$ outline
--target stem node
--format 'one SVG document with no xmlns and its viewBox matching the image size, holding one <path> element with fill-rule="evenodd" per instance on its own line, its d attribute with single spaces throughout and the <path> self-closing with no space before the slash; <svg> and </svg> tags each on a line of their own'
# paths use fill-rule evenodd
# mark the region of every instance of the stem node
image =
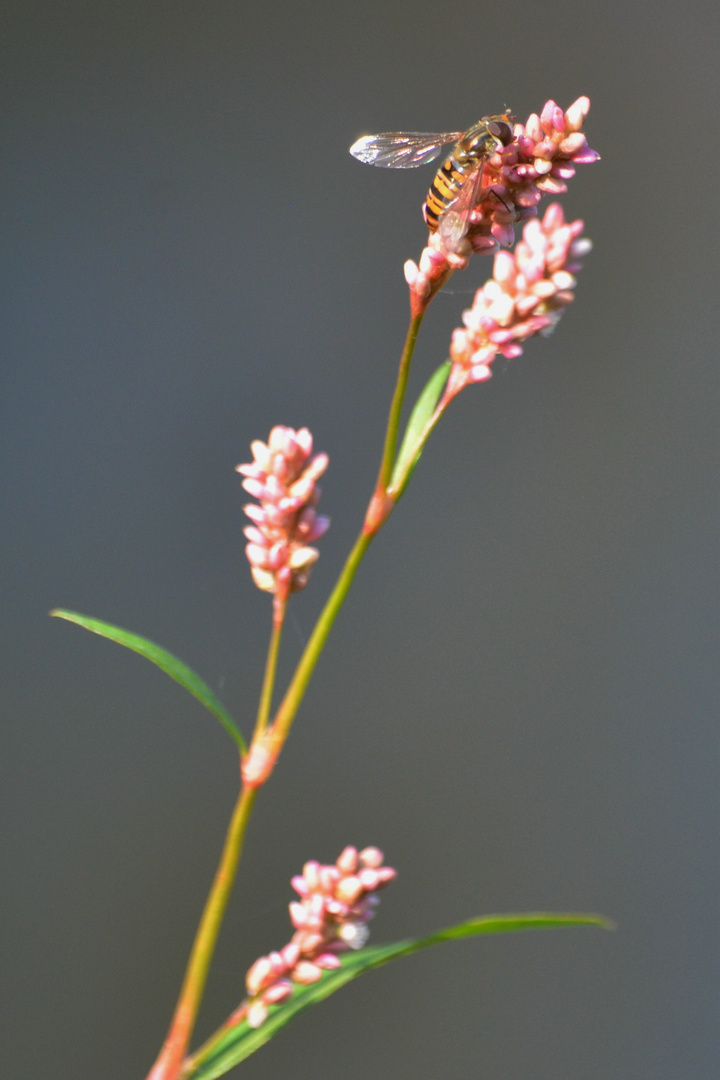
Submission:
<svg viewBox="0 0 720 1080">
<path fill-rule="evenodd" d="M 282 741 L 277 735 L 272 727 L 258 733 L 253 740 L 248 753 L 242 760 L 241 771 L 243 783 L 247 788 L 258 788 L 264 785 L 271 774 L 282 746 Z"/>
<path fill-rule="evenodd" d="M 372 497 L 367 511 L 363 527 L 363 532 L 365 535 L 374 536 L 386 521 L 395 505 L 395 500 L 384 491 L 378 489 Z"/>
</svg>

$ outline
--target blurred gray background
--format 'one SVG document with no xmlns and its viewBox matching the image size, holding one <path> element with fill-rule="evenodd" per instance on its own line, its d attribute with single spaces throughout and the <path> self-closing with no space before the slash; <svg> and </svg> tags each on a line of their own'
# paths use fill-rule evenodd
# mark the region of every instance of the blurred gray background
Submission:
<svg viewBox="0 0 720 1080">
<path fill-rule="evenodd" d="M 322 507 L 334 519 L 309 589 L 293 603 L 281 672 L 287 677 L 357 530 L 371 486 L 408 311 L 402 261 L 419 255 L 426 235 L 419 212 L 433 168 L 397 174 L 360 166 L 346 151 L 359 134 L 386 129 L 455 130 L 507 105 L 522 119 L 552 96 L 565 107 L 584 92 L 593 100 L 587 131 L 603 162 L 580 170 L 564 203 L 595 241 L 572 306 L 552 339 L 532 341 L 517 362 L 498 361 L 491 382 L 465 391 L 439 429 L 401 507 L 370 552 L 311 686 L 284 757 L 259 803 L 199 1025 L 202 1037 L 238 1002 L 251 960 L 288 940 L 289 878 L 309 856 L 332 861 L 346 843 L 380 845 L 400 872 L 372 928 L 375 942 L 421 933 L 477 913 L 540 909 L 601 911 L 618 921 L 617 933 L 576 930 L 457 943 L 366 977 L 303 1018 L 241 1067 L 248 1078 L 486 1077 L 490 1080 L 713 1080 L 718 1075 L 717 790 L 717 572 L 718 6 L 714 3 L 426 2 L 68 2 L 8 3 L 1 16 L 0 207 L 3 450 L 2 1073 L 13 1080 L 143 1079 L 163 1038 L 238 784 L 236 754 L 224 731 L 192 698 L 138 656 L 46 615 L 62 605 L 126 626 L 163 644 L 196 668 L 250 729 L 270 622 L 268 599 L 253 588 L 243 552 L 243 492 L 233 468 L 274 423 L 309 426 L 330 458 Z M 417 350 L 412 396 L 445 355 L 450 334 L 491 265 L 478 257 L 432 305 Z"/>
</svg>

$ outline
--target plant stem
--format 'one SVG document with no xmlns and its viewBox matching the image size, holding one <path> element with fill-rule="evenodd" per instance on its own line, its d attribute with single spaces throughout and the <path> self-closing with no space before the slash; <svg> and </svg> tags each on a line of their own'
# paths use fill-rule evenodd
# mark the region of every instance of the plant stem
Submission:
<svg viewBox="0 0 720 1080">
<path fill-rule="evenodd" d="M 386 492 L 394 464 L 402 406 L 405 395 L 411 362 L 417 337 L 424 313 L 420 313 L 411 318 L 400 363 L 395 391 L 392 400 L 386 433 L 383 454 L 378 478 L 377 487 L 378 492 Z"/>
<path fill-rule="evenodd" d="M 254 734 L 253 739 L 265 730 L 270 712 L 280 644 L 284 622 L 286 607 L 286 601 L 274 614 L 273 623 L 265 669 Z"/>
<path fill-rule="evenodd" d="M 336 617 L 347 595 L 358 567 L 374 535 L 363 531 L 358 537 L 348 557 L 336 584 L 315 626 L 280 706 L 273 724 L 280 745 L 284 743 L 315 667 Z"/>
<path fill-rule="evenodd" d="M 285 741 L 332 626 L 352 584 L 357 570 L 374 536 L 387 518 L 391 507 L 386 507 L 371 527 L 368 523 L 372 508 L 383 501 L 392 472 L 396 452 L 400 420 L 414 348 L 423 314 L 412 316 L 400 361 L 396 385 L 389 414 L 382 458 L 376 489 L 371 500 L 364 526 L 349 555 L 333 590 L 315 626 L 277 713 L 273 726 L 280 745 Z"/>
<path fill-rule="evenodd" d="M 176 1080 L 189 1044 L 204 989 L 210 963 L 238 865 L 248 822 L 257 793 L 256 789 L 242 788 L 229 825 L 220 861 L 200 922 L 188 963 L 185 976 L 171 1025 L 158 1059 L 148 1075 L 147 1080 Z"/>
</svg>

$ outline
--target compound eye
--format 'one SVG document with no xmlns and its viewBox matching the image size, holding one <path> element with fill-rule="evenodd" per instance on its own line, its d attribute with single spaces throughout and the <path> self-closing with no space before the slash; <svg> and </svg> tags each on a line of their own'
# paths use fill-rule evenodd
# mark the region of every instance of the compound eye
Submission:
<svg viewBox="0 0 720 1080">
<path fill-rule="evenodd" d="M 492 121 L 487 124 L 488 132 L 498 139 L 506 146 L 513 141 L 513 131 L 509 124 L 503 121 Z"/>
</svg>

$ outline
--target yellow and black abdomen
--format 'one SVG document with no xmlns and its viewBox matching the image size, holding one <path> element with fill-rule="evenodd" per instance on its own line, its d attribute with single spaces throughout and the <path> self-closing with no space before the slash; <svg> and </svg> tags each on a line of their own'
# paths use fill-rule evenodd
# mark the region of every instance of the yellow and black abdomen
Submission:
<svg viewBox="0 0 720 1080">
<path fill-rule="evenodd" d="M 439 219 L 457 198 L 470 172 L 476 166 L 471 162 L 459 164 L 452 153 L 447 158 L 436 174 L 423 207 L 423 213 L 427 226 L 431 232 L 437 231 Z"/>
</svg>

